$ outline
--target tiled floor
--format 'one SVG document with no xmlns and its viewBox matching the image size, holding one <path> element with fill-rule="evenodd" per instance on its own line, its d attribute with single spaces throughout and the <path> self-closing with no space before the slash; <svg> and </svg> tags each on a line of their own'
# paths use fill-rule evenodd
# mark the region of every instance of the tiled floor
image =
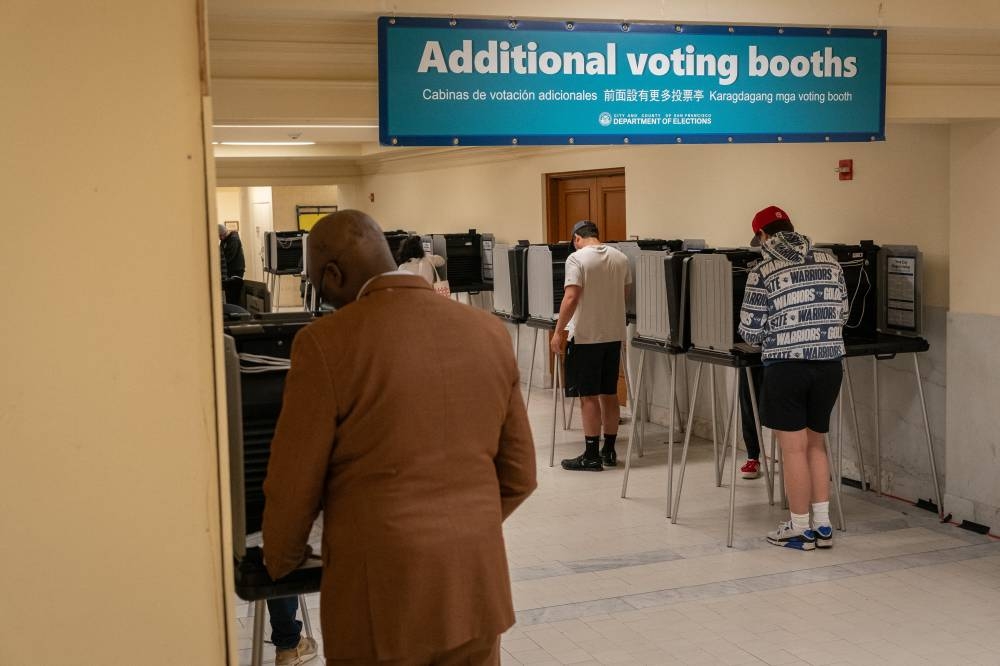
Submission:
<svg viewBox="0 0 1000 666">
<path fill-rule="evenodd" d="M 539 489 L 504 525 L 518 623 L 502 637 L 503 665 L 584 664 L 1000 664 L 1000 542 L 938 522 L 935 514 L 849 488 L 843 489 L 847 532 L 836 532 L 833 550 L 801 552 L 771 547 L 761 537 L 788 514 L 769 503 L 763 479 L 737 482 L 735 548 L 726 548 L 729 494 L 727 469 L 721 489 L 714 484 L 711 443 L 694 440 L 676 526 L 665 518 L 666 450 L 664 429 L 648 426 L 646 455 L 632 467 L 628 499 L 620 499 L 625 447 L 620 445 L 620 467 L 599 473 L 568 473 L 559 468 L 558 459 L 579 454 L 582 431 L 557 431 L 556 467 L 547 467 L 552 408 L 548 394 L 534 394 L 530 411 L 538 449 Z M 249 664 L 252 621 L 239 604 L 241 664 Z M 319 632 L 317 595 L 307 599 L 315 629 Z M 273 663 L 273 647 L 265 646 L 265 663 Z"/>
</svg>

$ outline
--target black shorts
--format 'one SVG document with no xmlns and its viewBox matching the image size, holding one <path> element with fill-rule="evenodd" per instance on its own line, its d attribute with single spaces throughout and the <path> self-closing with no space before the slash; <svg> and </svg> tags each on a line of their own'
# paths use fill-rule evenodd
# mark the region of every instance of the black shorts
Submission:
<svg viewBox="0 0 1000 666">
<path fill-rule="evenodd" d="M 570 340 L 567 349 L 565 368 L 565 396 L 570 397 L 581 397 L 601 395 L 616 395 L 618 383 L 621 354 L 621 342 L 615 342 L 588 344 L 577 344 Z"/>
<path fill-rule="evenodd" d="M 794 432 L 807 428 L 818 433 L 828 433 L 831 412 L 839 394 L 842 378 L 842 367 L 839 361 L 791 361 L 775 363 L 765 367 L 763 385 L 761 391 L 760 416 L 762 425 L 773 430 Z"/>
</svg>

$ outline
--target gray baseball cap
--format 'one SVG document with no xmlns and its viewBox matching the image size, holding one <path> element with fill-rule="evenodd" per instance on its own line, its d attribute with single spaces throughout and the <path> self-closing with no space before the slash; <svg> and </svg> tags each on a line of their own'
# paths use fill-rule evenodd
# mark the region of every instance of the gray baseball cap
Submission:
<svg viewBox="0 0 1000 666">
<path fill-rule="evenodd" d="M 570 237 L 577 235 L 580 230 L 586 226 L 596 226 L 592 221 L 588 220 L 579 220 L 572 228 Z"/>
</svg>

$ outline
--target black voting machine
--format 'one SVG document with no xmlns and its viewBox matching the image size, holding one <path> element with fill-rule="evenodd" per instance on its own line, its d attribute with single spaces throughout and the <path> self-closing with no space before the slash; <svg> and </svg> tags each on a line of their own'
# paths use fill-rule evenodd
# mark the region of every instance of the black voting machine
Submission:
<svg viewBox="0 0 1000 666">
<path fill-rule="evenodd" d="M 442 279 L 448 280 L 450 291 L 454 293 L 473 293 L 493 290 L 494 275 L 493 262 L 493 250 L 494 238 L 492 234 L 478 232 L 474 228 L 465 233 L 435 234 L 422 236 L 421 240 L 425 251 L 445 258 L 445 267 L 438 270 Z"/>
<path fill-rule="evenodd" d="M 498 242 L 493 245 L 493 259 L 494 281 L 493 311 L 495 315 L 516 324 L 524 323 L 528 317 L 527 305 L 528 295 L 527 278 L 527 253 L 529 245 L 528 241 L 522 239 L 516 246 Z"/>
<path fill-rule="evenodd" d="M 849 319 L 843 330 L 845 343 L 856 341 L 874 341 L 878 333 L 878 280 L 877 271 L 879 247 L 871 240 L 864 240 L 856 244 L 818 244 L 815 248 L 827 251 L 835 257 L 843 270 L 850 307 Z"/>
</svg>

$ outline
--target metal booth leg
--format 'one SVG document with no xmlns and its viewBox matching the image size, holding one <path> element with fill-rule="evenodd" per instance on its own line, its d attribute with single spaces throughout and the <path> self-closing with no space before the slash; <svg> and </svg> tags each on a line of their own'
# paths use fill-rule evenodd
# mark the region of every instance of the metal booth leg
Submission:
<svg viewBox="0 0 1000 666">
<path fill-rule="evenodd" d="M 691 427 L 697 402 L 697 398 L 703 364 L 699 362 L 695 374 L 695 378 L 692 396 L 693 396 L 689 405 L 687 423 L 682 453 L 681 465 L 678 478 L 677 493 L 673 502 L 672 510 L 671 523 L 676 524 L 679 511 L 679 502 L 681 497 L 691 434 Z"/>
<path fill-rule="evenodd" d="M 691 386 L 689 380 L 689 376 L 687 358 L 685 356 L 681 365 L 683 372 L 683 382 L 685 398 L 685 409 L 680 413 L 685 413 L 689 409 L 692 398 L 691 397 Z M 681 428 L 685 426 L 683 420 L 680 424 Z"/>
<path fill-rule="evenodd" d="M 920 368 L 917 354 L 913 352 L 915 379 L 918 390 L 924 423 L 930 467 L 931 472 L 934 485 L 935 497 L 937 502 L 939 517 L 943 518 L 944 514 L 944 508 L 937 473 L 927 410 L 920 372 Z"/>
<path fill-rule="evenodd" d="M 837 457 L 836 482 L 838 485 L 842 482 L 843 474 L 843 407 L 844 391 L 843 384 L 841 384 L 837 401 Z"/>
<path fill-rule="evenodd" d="M 668 368 L 671 375 L 671 381 L 669 389 L 669 396 L 668 401 L 671 406 L 668 423 L 668 465 L 666 516 L 670 517 L 672 512 L 673 494 L 673 482 L 674 462 L 673 457 L 675 417 L 676 413 L 675 405 L 676 391 L 676 356 L 672 354 L 667 357 L 668 361 Z"/>
<path fill-rule="evenodd" d="M 302 616 L 302 620 L 305 631 L 307 637 L 314 638 L 312 627 L 307 604 L 306 595 L 298 595 L 299 608 Z"/>
<path fill-rule="evenodd" d="M 519 345 L 520 331 L 521 327 L 520 323 L 515 323 L 514 349 L 515 360 L 517 360 L 519 355 Z"/>
<path fill-rule="evenodd" d="M 882 496 L 881 465 L 880 417 L 880 409 L 878 369 L 878 358 L 873 355 L 873 379 L 874 399 L 873 403 L 874 409 L 874 427 L 876 462 L 875 481 L 877 496 Z"/>
<path fill-rule="evenodd" d="M 549 467 L 554 467 L 555 438 L 557 425 L 558 408 L 559 409 L 560 368 L 561 364 L 559 355 L 554 355 L 553 374 L 553 403 L 552 424 Z"/>
<path fill-rule="evenodd" d="M 863 451 L 859 424 L 855 400 L 853 390 L 853 384 L 849 367 L 849 362 L 846 357 L 843 362 L 848 396 L 854 423 L 856 442 L 856 449 L 859 467 L 859 472 L 861 476 L 861 484 L 862 490 L 868 490 L 868 485 L 863 455 Z"/>
<path fill-rule="evenodd" d="M 529 366 L 529 370 L 527 386 L 526 405 L 526 409 L 530 405 L 531 389 L 532 388 L 533 372 L 537 350 L 538 336 L 541 329 L 535 329 L 531 356 Z"/>
<path fill-rule="evenodd" d="M 777 479 L 779 472 L 778 458 L 776 456 L 776 441 L 774 431 L 771 431 L 770 438 L 770 456 L 772 463 L 772 471 L 773 473 L 770 482 L 771 486 L 769 490 L 770 504 L 772 507 L 774 504 L 774 485 Z M 782 479 L 781 477 L 782 499 L 784 496 L 783 487 L 783 469 L 781 469 Z"/>
<path fill-rule="evenodd" d="M 756 388 L 753 381 L 752 372 L 750 367 L 745 367 L 745 372 L 748 384 L 751 404 L 754 418 L 754 423 L 757 435 L 757 440 L 764 454 L 761 424 L 756 396 Z M 766 454 L 761 456 L 765 474 L 765 482 L 768 492 L 769 504 L 773 506 L 773 492 L 772 471 Z"/>
<path fill-rule="evenodd" d="M 638 393 L 641 400 L 642 419 L 640 421 L 639 453 L 640 457 L 644 456 L 645 434 L 646 424 L 651 422 L 650 418 L 651 398 L 649 397 L 650 391 L 649 387 L 651 383 L 647 382 L 642 392 Z"/>
<path fill-rule="evenodd" d="M 789 509 L 786 486 L 784 482 L 785 476 L 783 462 L 783 455 L 780 446 L 778 446 L 777 453 L 777 458 L 781 471 L 781 475 L 780 496 L 782 509 Z M 773 449 L 776 438 L 772 430 L 772 451 Z"/>
<path fill-rule="evenodd" d="M 629 440 L 630 444 L 636 432 L 636 422 L 639 426 L 637 441 L 637 449 L 639 457 L 643 456 L 643 445 L 644 431 L 641 418 L 641 409 L 638 398 L 640 391 L 637 385 L 632 383 L 631 374 L 631 363 L 629 359 L 627 343 L 623 341 L 622 345 L 622 357 L 625 371 L 624 375 L 626 386 L 626 401 L 630 411 L 630 421 L 632 425 Z M 640 349 L 639 374 L 643 374 L 645 350 Z"/>
<path fill-rule="evenodd" d="M 261 666 L 262 662 L 263 637 L 264 629 L 264 622 L 266 610 L 266 604 L 265 600 L 257 600 L 253 602 L 254 606 L 254 616 L 252 646 L 252 655 L 251 662 L 252 666 Z"/>
<path fill-rule="evenodd" d="M 833 463 L 832 452 L 828 435 L 824 435 L 824 441 L 831 479 L 833 491 L 833 495 L 836 501 L 836 506 L 839 519 L 839 529 L 846 532 L 846 522 L 843 511 L 840 484 L 835 477 L 835 470 Z"/>
<path fill-rule="evenodd" d="M 730 439 L 733 458 L 731 472 L 730 503 L 728 530 L 727 547 L 732 547 L 734 538 L 735 498 L 738 463 L 737 434 L 740 419 L 738 394 L 739 388 L 739 368 L 734 368 L 734 385 L 730 420 L 732 426 Z"/>
<path fill-rule="evenodd" d="M 720 456 L 717 433 L 717 418 L 716 409 L 717 405 L 716 394 L 715 366 L 710 366 L 710 383 L 711 405 L 711 422 L 714 460 L 716 486 L 721 488 L 721 479 Z"/>
<path fill-rule="evenodd" d="M 636 434 L 636 420 L 635 413 L 636 405 L 634 392 L 630 390 L 627 392 L 630 402 L 630 407 L 632 414 L 628 424 L 628 444 L 625 459 L 625 468 L 623 478 L 621 497 L 626 498 L 632 456 L 633 446 Z M 644 361 L 645 350 L 640 348 L 639 366 L 635 389 L 636 391 L 641 390 L 644 380 Z"/>
<path fill-rule="evenodd" d="M 731 406 L 730 404 L 726 428 L 723 439 L 721 455 L 717 463 L 717 478 L 718 482 L 717 487 L 721 487 L 721 481 L 724 470 L 730 444 L 730 436 L 732 429 L 736 427 L 735 421 L 732 416 Z M 734 447 L 736 440 L 735 435 L 732 439 Z"/>
<path fill-rule="evenodd" d="M 684 414 L 684 411 L 680 408 L 679 393 L 675 388 L 674 399 L 671 407 L 672 413 L 675 409 L 677 413 Z M 675 354 L 670 354 L 672 371 L 670 372 L 674 373 L 678 372 L 678 368 L 677 359 Z M 679 423 L 676 425 L 683 429 L 684 424 L 683 419 Z"/>
<path fill-rule="evenodd" d="M 564 431 L 568 430 L 568 421 L 566 407 L 565 391 L 559 393 L 559 399 L 561 407 L 562 421 L 562 427 Z M 556 361 L 558 364 L 559 360 L 557 357 Z"/>
</svg>

